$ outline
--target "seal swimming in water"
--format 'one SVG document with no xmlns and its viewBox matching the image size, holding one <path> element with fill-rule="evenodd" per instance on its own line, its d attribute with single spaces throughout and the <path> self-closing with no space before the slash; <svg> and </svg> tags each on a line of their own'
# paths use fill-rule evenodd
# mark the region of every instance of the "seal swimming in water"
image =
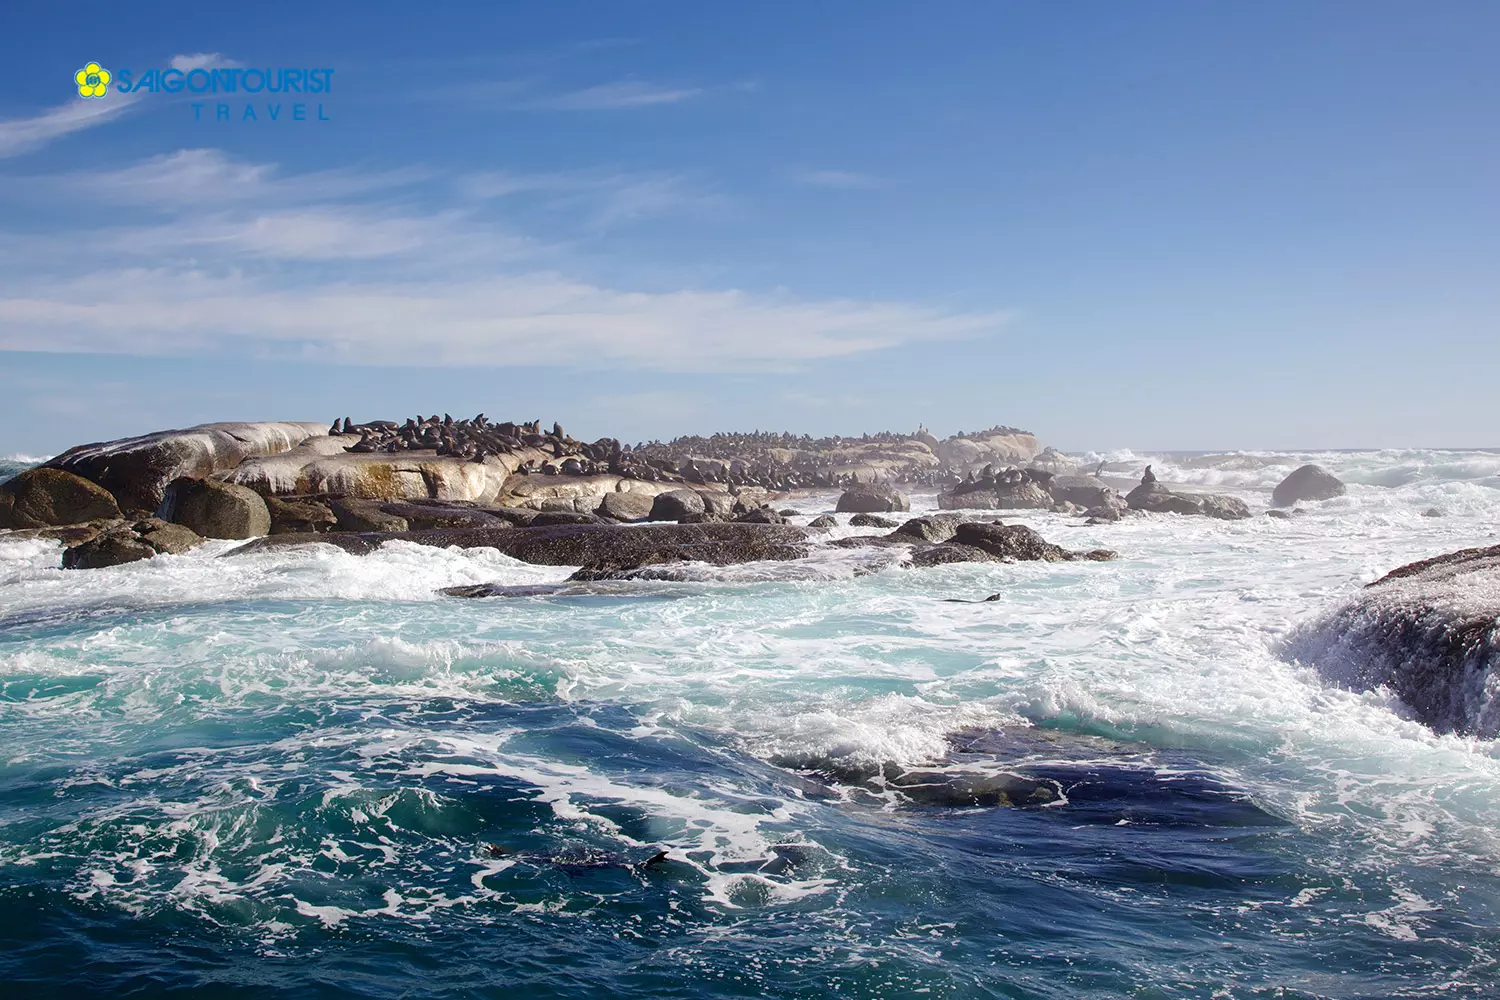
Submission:
<svg viewBox="0 0 1500 1000">
<path fill-rule="evenodd" d="M 950 598 L 942 599 L 946 602 L 955 603 L 982 603 L 995 602 L 1002 599 L 1002 593 L 994 593 L 983 599 L 978 600 L 954 598 Z"/>
</svg>

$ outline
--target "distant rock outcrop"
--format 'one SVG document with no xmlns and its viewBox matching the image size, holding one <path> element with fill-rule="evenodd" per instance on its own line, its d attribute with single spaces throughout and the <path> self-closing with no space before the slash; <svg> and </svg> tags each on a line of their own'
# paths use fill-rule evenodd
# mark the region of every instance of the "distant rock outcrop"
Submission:
<svg viewBox="0 0 1500 1000">
<path fill-rule="evenodd" d="M 1403 566 L 1366 587 L 1354 600 L 1292 638 L 1286 651 L 1295 658 L 1315 665 L 1325 678 L 1358 691 L 1387 686 L 1411 711 L 1418 720 L 1434 730 L 1492 739 L 1500 735 L 1500 546 L 1466 549 Z"/>
<path fill-rule="evenodd" d="M 1304 500 L 1324 500 L 1343 495 L 1348 491 L 1346 485 L 1326 469 L 1314 464 L 1307 464 L 1290 473 L 1273 491 L 1273 504 L 1278 507 L 1287 507 Z"/>
</svg>

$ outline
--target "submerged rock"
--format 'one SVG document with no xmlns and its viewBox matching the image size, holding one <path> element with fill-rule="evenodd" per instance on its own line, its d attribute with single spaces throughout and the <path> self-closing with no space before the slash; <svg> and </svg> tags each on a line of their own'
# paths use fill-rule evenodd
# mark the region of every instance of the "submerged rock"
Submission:
<svg viewBox="0 0 1500 1000">
<path fill-rule="evenodd" d="M 1293 471 L 1273 490 L 1273 504 L 1278 507 L 1287 507 L 1303 500 L 1322 500 L 1344 495 L 1347 491 L 1346 485 L 1326 469 L 1314 464 L 1307 464 Z"/>
<path fill-rule="evenodd" d="M 889 529 L 898 527 L 898 523 L 894 521 L 871 514 L 861 513 L 854 515 L 849 522 L 851 527 L 874 528 L 882 528 Z"/>
<path fill-rule="evenodd" d="M 143 541 L 127 528 L 120 530 L 103 532 L 92 539 L 64 551 L 62 564 L 64 569 L 94 569 L 120 565 L 154 557 L 158 553 L 152 546 Z"/>
<path fill-rule="evenodd" d="M 1387 686 L 1420 722 L 1440 733 L 1456 733 L 1490 739 L 1500 736 L 1500 546 L 1463 550 L 1402 566 L 1366 587 L 1357 597 L 1311 627 L 1299 631 L 1286 646 L 1290 656 L 1315 665 L 1326 679 L 1358 691 Z"/>
<path fill-rule="evenodd" d="M 699 561 L 720 565 L 765 560 L 789 560 L 807 555 L 806 535 L 799 528 L 783 525 L 706 523 L 633 525 L 575 524 L 527 528 L 455 528 L 395 533 L 277 535 L 259 539 L 225 554 L 231 556 L 317 543 L 333 544 L 360 555 L 373 550 L 385 541 L 398 540 L 440 547 L 493 548 L 522 561 L 539 565 L 576 566 L 609 572 L 682 561 Z"/>
</svg>

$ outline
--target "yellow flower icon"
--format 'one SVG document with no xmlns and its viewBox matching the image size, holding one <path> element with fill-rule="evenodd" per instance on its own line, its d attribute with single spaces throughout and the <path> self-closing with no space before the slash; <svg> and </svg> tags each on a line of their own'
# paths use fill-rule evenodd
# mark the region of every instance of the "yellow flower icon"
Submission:
<svg viewBox="0 0 1500 1000">
<path fill-rule="evenodd" d="M 78 95 L 83 98 L 104 98 L 108 92 L 108 86 L 112 78 L 110 73 L 95 62 L 90 62 L 83 68 L 76 72 L 74 78 L 78 88 Z"/>
</svg>

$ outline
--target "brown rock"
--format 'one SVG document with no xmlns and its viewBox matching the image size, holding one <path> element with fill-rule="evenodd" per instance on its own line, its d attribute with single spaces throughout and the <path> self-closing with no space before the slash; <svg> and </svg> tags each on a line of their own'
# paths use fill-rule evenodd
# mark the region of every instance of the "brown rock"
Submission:
<svg viewBox="0 0 1500 1000">
<path fill-rule="evenodd" d="M 0 527 L 35 528 L 78 524 L 92 520 L 119 518 L 121 512 L 114 498 L 108 491 L 84 478 L 56 468 L 41 467 L 25 471 L 0 486 L 0 492 L 6 499 L 0 501 Z"/>
<path fill-rule="evenodd" d="M 270 534 L 271 525 L 270 515 L 265 499 L 247 487 L 211 480 L 183 478 L 172 481 L 167 487 L 159 517 L 186 526 L 205 538 L 244 539 Z"/>
</svg>

